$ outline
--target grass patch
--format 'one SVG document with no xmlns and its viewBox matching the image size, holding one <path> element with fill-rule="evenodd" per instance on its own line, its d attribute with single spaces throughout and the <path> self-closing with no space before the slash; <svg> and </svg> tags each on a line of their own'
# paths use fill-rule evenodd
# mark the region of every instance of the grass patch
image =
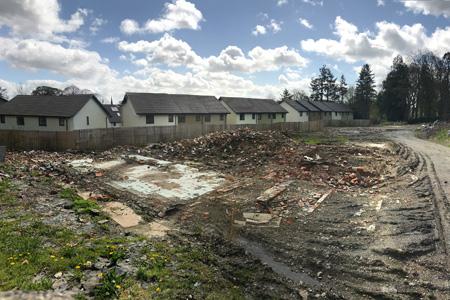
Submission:
<svg viewBox="0 0 450 300">
<path fill-rule="evenodd" d="M 244 295 L 242 291 L 224 278 L 213 266 L 219 264 L 207 249 L 200 248 L 196 248 L 189 246 L 173 246 L 163 243 L 158 243 L 151 249 L 143 249 L 143 255 L 147 258 L 140 265 L 136 277 L 137 280 L 147 282 L 149 288 L 147 292 L 151 298 L 174 299 L 184 299 L 192 295 L 194 299 L 243 299 Z"/>
<path fill-rule="evenodd" d="M 100 212 L 101 207 L 94 201 L 92 200 L 86 200 L 79 196 L 75 190 L 68 188 L 63 190 L 58 194 L 62 197 L 62 198 L 70 200 L 73 202 L 73 207 L 76 212 L 81 214 L 85 214 L 98 215 Z"/>
<path fill-rule="evenodd" d="M 448 135 L 448 128 L 443 128 L 436 132 L 432 138 L 432 140 L 436 142 L 445 146 L 450 147 L 450 138 Z"/>
<path fill-rule="evenodd" d="M 125 250 L 126 238 L 109 238 L 105 237 L 93 238 L 77 234 L 68 229 L 47 225 L 39 221 L 34 221 L 35 217 L 29 216 L 20 220 L 8 221 L 0 221 L 0 290 L 18 289 L 23 290 L 46 290 L 51 288 L 51 279 L 55 273 L 70 271 L 74 274 L 74 280 L 81 280 L 83 269 L 87 268 L 100 257 L 108 258 L 113 264 L 125 257 Z M 34 279 L 37 275 L 41 275 L 39 280 Z"/>
<path fill-rule="evenodd" d="M 10 180 L 9 179 L 5 179 L 1 181 L 0 182 L 0 207 L 5 206 L 13 206 L 18 203 L 17 202 L 16 196 L 13 192 L 13 186 Z"/>
</svg>

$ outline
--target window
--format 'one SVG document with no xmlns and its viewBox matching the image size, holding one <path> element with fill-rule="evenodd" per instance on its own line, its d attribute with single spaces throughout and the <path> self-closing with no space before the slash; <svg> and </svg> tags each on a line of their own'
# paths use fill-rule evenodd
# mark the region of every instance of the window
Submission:
<svg viewBox="0 0 450 300">
<path fill-rule="evenodd" d="M 335 112 L 335 116 L 339 115 L 337 114 L 339 113 Z"/>
<path fill-rule="evenodd" d="M 4 115 L 0 115 L 0 123 L 4 124 L 5 122 L 5 116 Z"/>
<path fill-rule="evenodd" d="M 258 114 L 258 120 L 262 120 L 262 114 Z"/>
<path fill-rule="evenodd" d="M 65 119 L 63 118 L 59 118 L 59 126 L 65 126 Z"/>
<path fill-rule="evenodd" d="M 272 115 L 272 119 L 276 119 L 276 113 L 273 113 Z"/>
<path fill-rule="evenodd" d="M 90 124 L 89 116 L 87 116 L 86 119 L 86 125 L 89 126 Z"/>
<path fill-rule="evenodd" d="M 196 115 L 196 122 L 200 122 L 201 120 L 201 116 L 200 115 Z"/>
<path fill-rule="evenodd" d="M 256 118 L 256 114 L 254 112 L 252 115 L 252 119 L 255 120 Z"/>
<path fill-rule="evenodd" d="M 210 122 L 211 120 L 211 116 L 209 115 L 205 115 L 205 122 Z"/>
<path fill-rule="evenodd" d="M 225 119 L 225 114 L 221 114 L 220 117 L 220 121 L 224 121 Z"/>
<path fill-rule="evenodd" d="M 24 126 L 25 125 L 24 118 L 23 116 L 18 116 L 17 119 L 17 125 L 22 126 Z"/>
<path fill-rule="evenodd" d="M 112 123 L 113 127 L 116 127 L 116 122 L 114 122 Z"/>
<path fill-rule="evenodd" d="M 282 113 L 282 118 L 284 119 L 286 115 L 286 113 Z"/>
<path fill-rule="evenodd" d="M 272 114 L 269 113 L 268 116 L 269 119 L 271 119 Z"/>
<path fill-rule="evenodd" d="M 185 116 L 184 115 L 180 115 L 179 117 L 178 115 L 178 123 L 185 123 Z"/>
<path fill-rule="evenodd" d="M 303 116 L 303 112 L 302 112 L 299 113 L 301 118 Z"/>
<path fill-rule="evenodd" d="M 148 115 L 146 115 L 146 124 L 154 124 L 154 115 L 152 114 Z"/>
<path fill-rule="evenodd" d="M 241 121 L 245 120 L 245 114 L 240 114 L 240 119 Z"/>
<path fill-rule="evenodd" d="M 46 127 L 47 125 L 47 118 L 45 117 L 39 117 L 38 120 L 39 126 L 42 127 Z"/>
<path fill-rule="evenodd" d="M 174 121 L 174 116 L 172 115 L 168 115 L 168 121 L 169 123 L 173 123 Z"/>
</svg>

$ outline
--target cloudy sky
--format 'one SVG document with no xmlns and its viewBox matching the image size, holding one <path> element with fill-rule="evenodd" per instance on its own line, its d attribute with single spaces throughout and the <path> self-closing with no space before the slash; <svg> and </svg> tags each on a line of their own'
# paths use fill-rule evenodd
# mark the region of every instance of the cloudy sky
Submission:
<svg viewBox="0 0 450 300">
<path fill-rule="evenodd" d="M 420 50 L 430 50 L 441 56 L 450 49 L 450 0 L 251 0 L 107 0 L 0 0 L 0 86 L 7 87 L 10 98 L 16 93 L 18 86 L 27 91 L 44 84 L 61 88 L 71 84 L 94 91 L 108 100 L 111 96 L 117 103 L 126 91 L 184 93 L 232 96 L 277 97 L 283 88 L 300 88 L 308 91 L 310 78 L 315 75 L 322 64 L 328 65 L 337 76 L 344 74 L 350 84 L 355 81 L 359 67 L 364 63 L 371 64 L 379 84 L 387 72 L 394 56 L 398 54 L 408 56 Z"/>
</svg>

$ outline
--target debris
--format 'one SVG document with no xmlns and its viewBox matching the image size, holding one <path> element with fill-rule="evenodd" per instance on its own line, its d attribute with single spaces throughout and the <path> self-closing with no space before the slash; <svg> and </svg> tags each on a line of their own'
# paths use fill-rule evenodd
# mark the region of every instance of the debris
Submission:
<svg viewBox="0 0 450 300">
<path fill-rule="evenodd" d="M 141 216 L 137 215 L 132 209 L 125 205 L 119 202 L 108 202 L 103 204 L 103 211 L 108 214 L 111 218 L 123 228 L 127 228 L 137 226 L 142 220 Z"/>
<path fill-rule="evenodd" d="M 307 208 L 307 212 L 310 213 L 314 212 L 319 206 L 322 202 L 326 200 L 333 192 L 333 190 L 331 190 L 325 194 L 311 207 Z"/>
<path fill-rule="evenodd" d="M 243 213 L 243 217 L 245 218 L 247 223 L 256 224 L 266 224 L 271 221 L 273 217 L 271 214 L 261 213 Z"/>
<path fill-rule="evenodd" d="M 287 189 L 287 187 L 294 181 L 289 181 L 278 184 L 264 191 L 257 199 L 258 202 L 266 203 L 271 200 L 278 196 L 280 194 Z"/>
</svg>

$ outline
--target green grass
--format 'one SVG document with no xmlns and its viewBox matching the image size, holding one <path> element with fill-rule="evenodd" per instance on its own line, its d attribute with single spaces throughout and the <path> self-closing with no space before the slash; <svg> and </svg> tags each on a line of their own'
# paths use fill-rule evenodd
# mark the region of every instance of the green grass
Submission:
<svg viewBox="0 0 450 300">
<path fill-rule="evenodd" d="M 194 299 L 243 299 L 244 295 L 242 291 L 231 283 L 223 278 L 220 273 L 213 266 L 219 264 L 207 249 L 188 246 L 171 246 L 165 243 L 158 243 L 151 249 L 144 249 L 143 254 L 146 259 L 141 262 L 136 277 L 137 280 L 147 282 L 150 286 L 147 292 L 150 298 L 171 299 L 181 299 L 193 295 Z"/>
<path fill-rule="evenodd" d="M 95 201 L 87 199 L 89 200 L 84 199 L 78 195 L 76 191 L 72 189 L 64 189 L 59 193 L 60 197 L 73 201 L 73 207 L 74 209 L 77 213 L 86 214 L 98 215 L 100 211 L 101 208 Z"/>
<path fill-rule="evenodd" d="M 448 135 L 448 128 L 443 128 L 436 132 L 434 136 L 433 135 L 432 140 L 438 143 L 446 146 L 450 146 L 450 138 Z"/>
</svg>

